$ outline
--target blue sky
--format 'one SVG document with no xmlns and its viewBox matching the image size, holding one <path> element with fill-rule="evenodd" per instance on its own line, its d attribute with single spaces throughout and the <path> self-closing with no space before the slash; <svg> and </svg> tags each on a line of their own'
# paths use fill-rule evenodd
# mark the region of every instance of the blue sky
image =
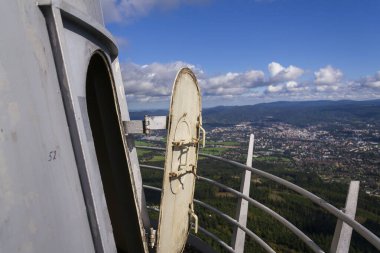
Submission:
<svg viewBox="0 0 380 253">
<path fill-rule="evenodd" d="M 103 0 L 103 10 L 107 27 L 116 38 L 120 48 L 120 59 L 128 102 L 131 109 L 160 108 L 167 108 L 172 82 L 179 67 L 190 66 L 197 75 L 203 94 L 204 106 L 250 104 L 282 100 L 351 99 L 358 100 L 380 98 L 380 1 L 376 0 L 174 0 Z"/>
</svg>

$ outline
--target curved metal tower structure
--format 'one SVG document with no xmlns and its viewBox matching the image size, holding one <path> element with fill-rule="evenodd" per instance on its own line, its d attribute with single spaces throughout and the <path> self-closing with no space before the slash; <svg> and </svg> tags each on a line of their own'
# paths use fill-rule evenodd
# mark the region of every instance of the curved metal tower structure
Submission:
<svg viewBox="0 0 380 253">
<path fill-rule="evenodd" d="M 353 228 L 380 251 L 380 238 L 354 220 L 355 215 L 358 184 L 354 182 L 344 212 L 311 193 L 287 181 L 252 167 L 253 136 L 246 165 L 211 155 L 202 155 L 236 166 L 244 171 L 241 189 L 237 191 L 211 179 L 197 176 L 197 163 L 199 146 L 204 138 L 202 124 L 200 91 L 194 74 L 188 69 L 182 69 L 175 80 L 169 116 L 155 117 L 146 116 L 144 121 L 130 121 L 118 57 L 118 48 L 111 34 L 105 29 L 99 0 L 17 0 L 5 2 L 0 10 L 0 242 L 0 253 L 55 252 L 137 253 L 141 252 L 182 253 L 186 241 L 202 252 L 211 252 L 211 248 L 188 231 L 193 229 L 214 239 L 230 252 L 244 252 L 244 236 L 249 236 L 268 252 L 275 252 L 268 244 L 246 227 L 248 203 L 266 212 L 293 232 L 314 252 L 324 252 L 309 237 L 284 218 L 264 205 L 249 197 L 249 176 L 253 173 L 282 185 L 304 196 L 336 217 L 338 222 L 330 252 L 347 252 Z M 165 169 L 139 164 L 133 135 L 150 132 L 157 129 L 168 129 L 167 149 L 140 147 L 141 148 L 166 151 Z M 196 178 L 230 192 L 239 198 L 239 204 L 234 218 L 203 202 L 193 199 Z M 202 227 L 194 211 L 194 204 L 199 205 L 215 213 L 236 227 L 231 243 L 224 242 Z M 144 187 L 162 192 L 158 227 L 151 225 L 144 195 Z M 142 184 L 140 168 L 163 170 L 163 190 Z"/>
<path fill-rule="evenodd" d="M 0 10 L 0 29 L 2 33 L 0 41 L 0 109 L 1 113 L 0 128 L 0 228 L 0 252 L 148 252 L 144 229 L 150 227 L 143 204 L 142 188 L 135 183 L 139 178 L 136 150 L 129 144 L 134 141 L 124 134 L 123 121 L 128 121 L 129 117 L 120 70 L 117 45 L 109 32 L 105 29 L 99 0 L 50 0 L 29 1 L 7 1 Z"/>
</svg>

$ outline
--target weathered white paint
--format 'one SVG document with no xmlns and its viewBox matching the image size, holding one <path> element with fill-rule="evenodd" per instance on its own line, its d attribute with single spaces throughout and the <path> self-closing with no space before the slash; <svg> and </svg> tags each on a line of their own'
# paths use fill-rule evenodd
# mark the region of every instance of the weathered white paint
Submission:
<svg viewBox="0 0 380 253">
<path fill-rule="evenodd" d="M 188 236 L 189 230 L 189 222 L 194 193 L 196 168 L 197 164 L 199 131 L 201 115 L 201 97 L 196 78 L 190 69 L 186 68 L 180 70 L 174 82 L 169 115 L 169 121 L 165 165 L 161 201 L 158 234 L 157 253 L 177 253 L 182 252 Z"/>
<path fill-rule="evenodd" d="M 338 219 L 334 234 L 334 235 L 330 251 L 332 253 L 348 253 L 349 251 L 351 238 L 353 228 L 348 225 L 342 221 Z M 359 190 L 359 186 L 360 182 L 358 181 L 351 181 L 347 197 L 346 202 L 344 213 L 353 219 L 355 219 L 355 217 L 357 206 Z"/>
<path fill-rule="evenodd" d="M 245 237 L 245 232 L 236 226 L 233 233 L 231 247 L 238 253 L 244 253 Z M 248 209 L 249 203 L 245 200 L 239 197 L 238 201 L 236 215 L 236 219 L 242 226 L 246 226 L 247 222 Z M 240 192 L 249 197 L 251 178 L 251 172 L 245 169 L 242 174 Z M 252 133 L 250 136 L 246 165 L 252 167 L 253 152 L 254 146 L 254 136 Z"/>
</svg>

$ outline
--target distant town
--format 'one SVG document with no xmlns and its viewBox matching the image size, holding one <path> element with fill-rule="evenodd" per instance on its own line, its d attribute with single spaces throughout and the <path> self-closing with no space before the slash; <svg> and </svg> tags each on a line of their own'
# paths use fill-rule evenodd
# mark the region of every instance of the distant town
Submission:
<svg viewBox="0 0 380 253">
<path fill-rule="evenodd" d="M 361 189 L 369 195 L 380 197 L 380 99 L 370 101 L 316 101 L 294 102 L 279 102 L 246 106 L 224 107 L 209 108 L 204 110 L 204 127 L 207 132 L 207 139 L 206 148 L 200 151 L 229 158 L 241 162 L 245 162 L 249 137 L 252 132 L 255 136 L 254 159 L 253 166 L 262 169 L 258 166 L 264 161 L 267 168 L 288 168 L 293 170 L 307 172 L 316 172 L 324 182 L 338 182 L 347 183 L 351 180 L 359 180 L 361 184 Z M 142 118 L 146 114 L 157 113 L 165 116 L 165 111 L 144 111 L 132 113 L 132 116 L 137 119 Z M 148 141 L 164 140 L 165 130 L 150 136 L 141 137 Z"/>
<path fill-rule="evenodd" d="M 250 133 L 255 135 L 253 157 L 253 167 L 278 176 L 311 192 L 339 208 L 343 207 L 346 200 L 349 181 L 360 180 L 360 190 L 356 220 L 378 234 L 380 221 L 380 100 L 372 101 L 326 101 L 280 102 L 247 106 L 206 108 L 203 112 L 203 126 L 206 131 L 206 146 L 199 152 L 222 157 L 242 163 L 246 163 Z M 333 237 L 336 220 L 298 194 L 253 173 L 251 181 L 250 197 L 268 206 L 296 224 L 302 231 L 306 231 L 318 245 L 325 245 L 326 253 Z M 309 252 L 303 243 L 296 243 L 291 232 L 287 230 L 282 230 L 281 225 L 257 209 L 249 207 L 248 224 L 267 241 L 272 242 L 279 252 Z M 236 189 L 240 188 L 242 171 L 226 164 L 200 156 L 198 162 L 197 175 L 211 179 Z M 219 187 L 215 187 L 198 180 L 196 184 L 195 198 L 219 208 L 227 214 L 235 214 L 236 200 L 232 194 Z M 230 240 L 232 232 L 229 225 L 224 223 L 221 219 L 201 207 L 198 212 L 202 225 L 226 241 Z M 137 136 L 136 146 L 165 146 L 167 132 L 163 130 L 146 135 Z M 160 152 L 143 149 L 137 149 L 140 163 L 160 167 L 164 166 L 165 156 Z M 143 183 L 160 187 L 162 182 L 162 172 L 142 169 Z M 378 250 L 364 242 L 354 232 L 351 247 L 354 252 L 378 252 Z M 158 208 L 161 195 L 145 190 L 147 202 L 151 207 Z M 145 111 L 132 113 L 132 119 L 143 119 L 145 115 L 167 115 L 166 111 Z M 255 243 L 249 242 L 244 252 L 261 252 Z M 210 243 L 219 253 L 223 250 L 207 238 L 202 238 Z"/>
<path fill-rule="evenodd" d="M 357 128 L 357 126 L 348 124 L 340 124 L 335 128 L 327 127 L 323 124 L 319 124 L 303 128 L 283 123 L 261 122 L 257 124 L 249 122 L 242 122 L 238 124 L 229 126 L 212 127 L 208 133 L 207 139 L 212 142 L 207 147 L 216 148 L 223 148 L 223 156 L 240 160 L 245 156 L 250 133 L 255 134 L 254 158 L 276 156 L 285 157 L 291 159 L 295 167 L 300 170 L 316 171 L 324 181 L 330 182 L 337 181 L 360 180 L 362 189 L 364 189 L 367 194 L 380 196 L 380 144 L 371 140 L 380 138 L 380 129 L 374 125 L 366 124 L 364 128 Z"/>
</svg>

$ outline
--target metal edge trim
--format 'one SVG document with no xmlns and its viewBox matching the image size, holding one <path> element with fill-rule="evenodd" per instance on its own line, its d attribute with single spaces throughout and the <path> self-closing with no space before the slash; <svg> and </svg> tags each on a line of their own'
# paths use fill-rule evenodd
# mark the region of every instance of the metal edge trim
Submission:
<svg viewBox="0 0 380 253">
<path fill-rule="evenodd" d="M 41 0 L 36 3 L 39 6 L 50 6 L 55 7 L 61 11 L 61 16 L 73 22 L 79 26 L 83 28 L 95 36 L 101 42 L 106 46 L 109 51 L 110 55 L 115 59 L 118 55 L 118 49 L 116 41 L 108 30 L 101 24 L 92 18 L 88 16 L 70 4 L 63 1 L 57 0 L 52 0 L 44 1 L 46 0 Z"/>
</svg>

